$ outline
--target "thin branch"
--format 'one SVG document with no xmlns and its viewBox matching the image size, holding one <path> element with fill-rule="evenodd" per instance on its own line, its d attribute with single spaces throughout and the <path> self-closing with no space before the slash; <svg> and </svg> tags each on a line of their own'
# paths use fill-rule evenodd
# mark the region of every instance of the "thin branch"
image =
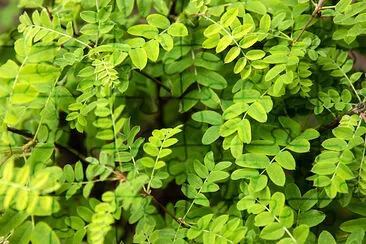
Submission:
<svg viewBox="0 0 366 244">
<path fill-rule="evenodd" d="M 68 147 L 57 142 L 54 143 L 54 144 L 56 148 L 61 149 L 67 151 L 72 154 L 79 158 L 82 161 L 86 163 L 86 157 L 82 154 L 76 150 Z M 22 136 L 30 140 L 33 140 L 34 136 L 32 134 L 25 131 L 16 129 L 11 127 L 7 127 L 7 130 L 15 134 L 21 135 Z"/>
<path fill-rule="evenodd" d="M 144 76 L 149 79 L 155 83 L 159 86 L 163 88 L 170 93 L 171 93 L 171 92 L 170 88 L 157 79 L 148 74 L 143 71 L 138 70 L 134 70 L 138 73 Z"/>
<path fill-rule="evenodd" d="M 183 224 L 185 226 L 183 227 L 187 227 L 190 225 L 187 224 L 179 218 L 178 218 L 171 212 L 161 203 L 150 193 L 145 192 L 147 191 L 142 191 L 142 194 L 145 198 L 146 196 L 151 197 L 152 201 L 157 205 L 167 214 L 179 224 Z"/>
<path fill-rule="evenodd" d="M 317 16 L 319 12 L 320 11 L 327 0 L 320 0 L 318 4 L 316 6 L 312 14 L 305 25 L 302 29 L 299 34 L 296 38 L 297 39 L 293 40 L 292 45 L 294 45 L 300 38 L 303 34 L 306 29 L 310 24 L 312 22 L 313 18 Z"/>
<path fill-rule="evenodd" d="M 7 161 L 12 155 L 12 153 L 9 153 L 8 155 L 3 158 L 0 162 L 0 166 L 1 165 Z"/>
<path fill-rule="evenodd" d="M 343 115 L 339 115 L 336 117 L 331 121 L 327 124 L 320 127 L 319 128 L 318 130 L 319 132 L 324 131 L 335 128 L 337 126 L 344 115 L 350 115 L 350 116 L 354 114 L 361 115 L 365 110 L 366 106 L 363 102 L 360 103 L 350 110 L 345 114 Z"/>
</svg>

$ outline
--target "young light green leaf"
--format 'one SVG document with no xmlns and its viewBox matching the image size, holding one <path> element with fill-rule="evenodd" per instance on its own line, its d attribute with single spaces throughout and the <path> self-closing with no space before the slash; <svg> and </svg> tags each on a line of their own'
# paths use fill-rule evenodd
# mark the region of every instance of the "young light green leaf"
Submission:
<svg viewBox="0 0 366 244">
<path fill-rule="evenodd" d="M 209 87 L 213 89 L 222 89 L 226 88 L 227 84 L 226 79 L 218 73 L 217 72 L 201 69 L 199 69 L 197 75 L 197 82 L 205 86 Z"/>
<path fill-rule="evenodd" d="M 220 136 L 220 127 L 219 125 L 215 125 L 208 128 L 205 132 L 202 138 L 202 143 L 205 145 L 209 145 L 216 141 Z"/>
<path fill-rule="evenodd" d="M 257 60 L 261 59 L 265 56 L 265 52 L 262 50 L 251 50 L 247 52 L 245 56 L 246 56 L 247 59 L 252 60 Z"/>
<path fill-rule="evenodd" d="M 170 21 L 164 16 L 160 14 L 152 14 L 146 17 L 146 19 L 147 23 L 153 26 L 161 29 L 165 29 L 169 27 L 170 23 Z"/>
<path fill-rule="evenodd" d="M 220 39 L 216 47 L 216 53 L 219 53 L 223 51 L 230 45 L 233 40 L 232 41 L 232 37 L 226 35 Z"/>
<path fill-rule="evenodd" d="M 239 11 L 238 8 L 232 8 L 224 13 L 220 19 L 220 21 L 223 27 L 227 27 L 231 25 L 233 23 L 237 16 Z"/>
<path fill-rule="evenodd" d="M 128 16 L 132 13 L 134 5 L 135 0 L 117 0 L 116 2 L 118 9 L 122 12 L 123 16 L 127 17 Z"/>
<path fill-rule="evenodd" d="M 241 141 L 241 142 L 249 144 L 251 142 L 252 138 L 251 131 L 251 127 L 250 123 L 248 119 L 243 119 L 238 125 L 237 132 L 239 137 Z"/>
<path fill-rule="evenodd" d="M 282 167 L 285 169 L 292 170 L 293 170 L 296 168 L 296 164 L 295 160 L 290 152 L 286 151 L 280 151 L 275 157 L 276 162 Z"/>
<path fill-rule="evenodd" d="M 235 162 L 238 165 L 242 167 L 253 168 L 258 169 L 265 168 L 269 165 L 270 161 L 268 157 L 266 155 L 262 154 L 250 153 L 246 153 L 237 158 Z"/>
<path fill-rule="evenodd" d="M 274 162 L 273 162 L 266 167 L 266 171 L 269 177 L 272 181 L 274 183 L 279 186 L 284 186 L 286 177 L 285 178 L 285 174 L 282 168 L 278 163 Z"/>
<path fill-rule="evenodd" d="M 318 240 L 318 244 L 336 244 L 336 242 L 333 236 L 327 231 L 323 230 L 319 236 Z"/>
<path fill-rule="evenodd" d="M 300 153 L 308 152 L 310 149 L 310 145 L 309 141 L 303 138 L 299 138 L 294 140 L 287 146 L 287 150 L 288 149 L 295 152 Z"/>
<path fill-rule="evenodd" d="M 12 96 L 10 98 L 11 103 L 14 104 L 20 104 L 29 103 L 33 101 L 37 97 L 39 93 L 37 89 L 32 85 L 27 84 L 23 83 L 19 83 L 15 85 Z"/>
<path fill-rule="evenodd" d="M 195 113 L 192 115 L 192 119 L 199 122 L 207 123 L 213 125 L 220 125 L 224 122 L 220 114 L 214 111 L 206 110 L 202 111 L 200 111 Z"/>
<path fill-rule="evenodd" d="M 235 118 L 227 121 L 222 125 L 221 124 L 220 131 L 220 135 L 224 137 L 230 136 L 232 134 L 237 130 L 237 126 L 238 124 L 241 120 L 239 118 Z"/>
<path fill-rule="evenodd" d="M 267 240 L 277 240 L 281 238 L 284 234 L 285 233 L 285 229 L 283 227 L 280 223 L 273 223 L 264 227 L 261 232 L 260 235 L 261 238 Z"/>
<path fill-rule="evenodd" d="M 234 59 L 238 57 L 241 51 L 241 49 L 239 47 L 235 46 L 236 47 L 232 47 L 226 55 L 224 59 L 224 63 L 229 63 L 233 61 Z"/>
<path fill-rule="evenodd" d="M 138 24 L 140 25 L 135 25 L 130 27 L 127 31 L 130 34 L 136 36 L 141 36 L 150 39 L 157 37 L 157 36 L 159 33 L 158 29 L 155 27 L 150 25 L 144 24 Z"/>
<path fill-rule="evenodd" d="M 146 43 L 144 49 L 145 47 L 145 51 L 147 55 L 147 57 L 148 59 L 154 62 L 156 62 L 159 56 L 159 42 L 156 40 L 150 40 L 150 41 Z"/>
<path fill-rule="evenodd" d="M 279 75 L 280 73 L 286 69 L 286 65 L 282 64 L 283 65 L 276 65 L 269 70 L 266 75 L 265 78 L 266 81 L 269 81 L 273 79 Z"/>
<path fill-rule="evenodd" d="M 188 35 L 188 31 L 185 25 L 181 23 L 173 23 L 169 28 L 168 30 L 168 34 L 175 37 L 181 37 L 186 36 Z"/>
<path fill-rule="evenodd" d="M 134 48 L 136 49 L 132 49 L 129 51 L 129 55 L 133 64 L 138 68 L 141 70 L 146 66 L 147 62 L 147 56 L 146 52 L 144 48 Z"/>
<path fill-rule="evenodd" d="M 247 62 L 247 59 L 244 57 L 242 57 L 238 59 L 234 67 L 234 73 L 237 74 L 241 72 L 245 67 Z"/>
<path fill-rule="evenodd" d="M 322 144 L 322 146 L 326 149 L 336 151 L 340 151 L 344 150 L 347 146 L 347 144 L 343 139 L 337 138 L 332 138 L 325 140 Z"/>
<path fill-rule="evenodd" d="M 249 116 L 258 121 L 262 123 L 267 121 L 267 114 L 265 109 L 260 101 L 257 101 L 250 105 L 250 106 L 247 112 Z"/>
<path fill-rule="evenodd" d="M 18 73 L 19 69 L 18 65 L 12 60 L 9 59 L 6 63 L 1 66 L 0 67 L 0 78 L 11 79 L 11 78 L 15 78 Z"/>
</svg>

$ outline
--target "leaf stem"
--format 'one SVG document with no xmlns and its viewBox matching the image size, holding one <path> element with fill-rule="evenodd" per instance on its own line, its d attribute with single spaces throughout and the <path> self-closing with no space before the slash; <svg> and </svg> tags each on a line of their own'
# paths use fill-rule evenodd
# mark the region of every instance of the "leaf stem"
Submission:
<svg viewBox="0 0 366 244">
<path fill-rule="evenodd" d="M 43 29 L 51 32 L 59 34 L 59 35 L 69 37 L 69 38 L 74 40 L 80 44 L 81 44 L 89 49 L 93 49 L 93 47 L 82 41 L 78 39 L 73 36 L 63 33 L 59 31 L 53 30 L 53 29 L 41 26 L 33 25 L 29 25 L 36 28 L 38 28 Z"/>
<path fill-rule="evenodd" d="M 315 8 L 312 14 L 298 35 L 295 40 L 294 39 L 291 45 L 294 45 L 300 38 L 303 34 L 306 29 L 310 24 L 312 22 L 313 18 L 317 16 L 318 12 L 322 9 L 323 5 L 325 4 L 327 0 L 320 0 L 318 4 L 315 5 Z"/>
</svg>

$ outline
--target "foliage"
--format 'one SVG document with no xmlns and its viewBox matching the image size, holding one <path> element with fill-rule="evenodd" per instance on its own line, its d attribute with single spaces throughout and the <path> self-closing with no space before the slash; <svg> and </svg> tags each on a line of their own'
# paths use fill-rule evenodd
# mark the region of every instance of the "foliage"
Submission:
<svg viewBox="0 0 366 244">
<path fill-rule="evenodd" d="M 317 3 L 307 0 L 249 0 L 245 1 L 225 0 L 59 0 L 53 1 L 21 0 L 0 11 L 3 16 L 20 16 L 16 29 L 8 19 L 2 28 L 8 28 L 0 36 L 0 149 L 0 236 L 2 242 L 25 243 L 239 243 L 363 243 L 366 227 L 366 119 L 365 115 L 366 85 L 364 73 L 355 71 L 348 51 L 365 49 L 366 19 L 366 2 L 362 0 L 321 0 Z"/>
</svg>

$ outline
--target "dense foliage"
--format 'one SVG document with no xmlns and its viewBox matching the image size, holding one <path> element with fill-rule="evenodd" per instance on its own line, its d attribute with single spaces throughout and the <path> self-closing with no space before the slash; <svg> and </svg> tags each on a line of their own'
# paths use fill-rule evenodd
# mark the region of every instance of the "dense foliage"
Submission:
<svg viewBox="0 0 366 244">
<path fill-rule="evenodd" d="M 0 235 L 2 242 L 19 243 L 202 243 L 363 243 L 366 227 L 366 138 L 365 111 L 366 84 L 363 73 L 353 69 L 353 61 L 347 53 L 352 50 L 363 51 L 366 31 L 366 2 L 362 0 L 321 0 L 317 3 L 307 0 L 99 0 L 19 0 L 1 11 L 8 29 L 0 35 L 0 210 Z M 19 21 L 15 29 L 12 20 L 18 13 Z"/>
</svg>

